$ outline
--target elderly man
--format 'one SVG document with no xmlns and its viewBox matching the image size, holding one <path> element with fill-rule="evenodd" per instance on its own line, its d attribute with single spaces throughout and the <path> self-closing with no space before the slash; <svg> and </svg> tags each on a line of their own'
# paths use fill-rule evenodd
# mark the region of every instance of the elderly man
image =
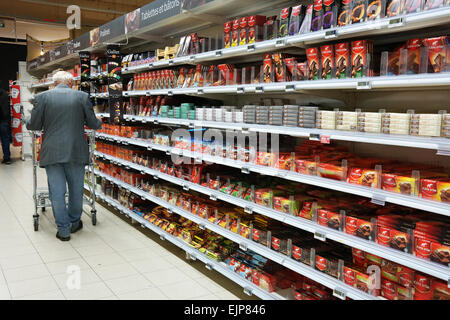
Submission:
<svg viewBox="0 0 450 320">
<path fill-rule="evenodd" d="M 85 124 L 91 129 L 98 130 L 103 122 L 96 118 L 88 94 L 78 91 L 72 90 L 72 74 L 60 70 L 53 77 L 56 87 L 51 90 L 36 95 L 31 117 L 26 120 L 27 130 L 43 130 L 44 135 L 40 153 L 40 166 L 45 168 L 47 175 L 51 203 L 58 231 L 56 237 L 62 241 L 70 241 L 70 234 L 78 231 L 83 227 L 81 219 L 83 200 L 83 190 L 85 167 L 89 162 L 89 153 L 88 146 L 84 133 Z M 68 207 L 66 205 L 66 182 L 68 187 L 69 195 Z"/>
</svg>

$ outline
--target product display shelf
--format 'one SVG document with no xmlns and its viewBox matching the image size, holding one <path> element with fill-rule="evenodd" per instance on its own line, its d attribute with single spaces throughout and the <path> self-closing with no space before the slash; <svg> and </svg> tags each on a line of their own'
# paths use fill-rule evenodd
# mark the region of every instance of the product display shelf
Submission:
<svg viewBox="0 0 450 320">
<path fill-rule="evenodd" d="M 340 298 L 348 297 L 352 299 L 363 300 L 374 300 L 378 298 L 347 285 L 338 279 L 327 275 L 304 264 L 297 262 L 282 254 L 274 251 L 262 245 L 246 239 L 207 220 L 199 217 L 183 209 L 173 205 L 159 198 L 130 185 L 95 170 L 95 174 L 104 178 L 130 191 L 144 199 L 146 199 L 166 208 L 170 212 L 174 212 L 198 224 L 202 227 L 206 228 L 223 236 L 234 242 L 238 243 L 240 248 L 244 250 L 249 249 L 267 258 L 292 270 L 326 286 L 333 290 L 341 293 Z"/>
<path fill-rule="evenodd" d="M 283 126 L 263 125 L 244 123 L 237 123 L 193 120 L 170 118 L 152 117 L 124 115 L 124 119 L 128 121 L 134 122 L 175 125 L 185 126 L 191 128 L 214 128 L 228 130 L 233 130 L 247 132 L 261 132 L 315 139 L 319 141 L 323 135 L 331 140 L 349 141 L 366 143 L 387 145 L 409 147 L 436 150 L 439 155 L 445 155 L 450 156 L 450 139 L 435 137 L 423 137 L 403 135 L 375 134 L 361 132 L 317 129 L 313 128 L 306 128 Z M 97 116 L 105 118 L 109 118 L 110 114 L 100 112 Z"/>
<path fill-rule="evenodd" d="M 236 205 L 245 209 L 245 211 L 250 213 L 255 212 L 314 234 L 320 234 L 321 238 L 330 239 L 349 246 L 371 253 L 433 276 L 447 281 L 450 277 L 450 268 L 433 262 L 424 260 L 407 253 L 379 245 L 375 242 L 356 237 L 337 230 L 322 226 L 312 221 L 280 212 L 270 208 L 214 190 L 152 169 L 98 152 L 94 152 L 95 156 L 108 160 L 114 164 L 139 171 L 143 174 L 147 174 L 152 176 L 156 179 L 161 179 L 183 187 L 184 190 L 193 190 L 206 195 L 211 199 L 218 199 Z M 236 242 L 234 238 L 226 237 Z M 271 257 L 267 257 L 275 261 L 279 262 Z M 235 238 L 236 234 L 230 232 Z M 216 230 L 211 229 L 219 234 Z"/>
<path fill-rule="evenodd" d="M 34 84 L 29 88 L 33 89 L 42 88 L 47 88 L 54 84 L 54 81 L 46 81 L 48 82 L 38 84 Z M 80 76 L 76 76 L 78 77 L 74 77 L 73 80 L 76 81 L 80 80 Z"/>
<path fill-rule="evenodd" d="M 402 32 L 440 25 L 446 24 L 450 19 L 450 7 L 446 7 L 389 18 L 385 18 L 374 21 L 356 24 L 303 34 L 270 40 L 229 48 L 214 50 L 202 53 L 149 63 L 131 67 L 127 67 L 122 70 L 123 74 L 135 73 L 143 71 L 178 65 L 196 63 L 200 63 L 204 61 L 213 61 L 221 59 L 266 52 L 291 47 L 305 47 L 309 44 L 346 39 L 357 36 L 362 37 L 370 35 L 380 35 L 397 32 Z"/>
<path fill-rule="evenodd" d="M 253 172 L 271 176 L 276 176 L 288 180 L 307 184 L 361 196 L 372 199 L 372 202 L 382 205 L 388 202 L 409 207 L 439 214 L 446 216 L 450 216 L 450 205 L 445 203 L 424 199 L 417 197 L 399 194 L 383 190 L 352 184 L 346 182 L 309 175 L 306 175 L 270 167 L 263 166 L 225 158 L 198 153 L 167 146 L 153 144 L 142 140 L 126 138 L 99 133 L 96 133 L 97 137 L 112 141 L 116 141 L 128 145 L 134 145 L 144 147 L 150 150 L 154 149 L 179 156 L 191 158 L 197 161 L 204 161 L 241 169 L 245 173 Z"/>
<path fill-rule="evenodd" d="M 427 74 L 371 77 L 342 79 L 320 80 L 310 80 L 287 82 L 230 85 L 224 86 L 210 86 L 190 88 L 182 88 L 128 91 L 124 91 L 122 95 L 126 97 L 168 95 L 168 96 L 179 95 L 227 94 L 241 94 L 284 93 L 290 93 L 299 92 L 303 90 L 347 90 L 360 92 L 364 91 L 368 92 L 374 90 L 390 90 L 395 89 L 409 91 L 430 89 L 434 90 L 439 89 L 444 89 L 450 87 L 450 73 L 439 73 L 437 74 Z"/>
<path fill-rule="evenodd" d="M 110 198 L 98 191 L 96 191 L 96 197 L 101 199 L 122 213 L 141 224 L 141 226 L 149 229 L 159 235 L 162 240 L 166 240 L 170 242 L 185 251 L 190 259 L 202 261 L 208 269 L 217 271 L 218 272 L 239 285 L 244 288 L 244 292 L 249 295 L 253 294 L 258 297 L 265 300 L 285 300 L 286 298 L 276 293 L 270 293 L 262 289 L 228 269 L 228 268 L 224 263 L 215 261 L 209 258 L 205 255 L 189 246 L 188 244 L 174 236 L 155 226 L 132 211 L 123 206 L 118 202 Z M 110 178 L 111 181 L 124 187 L 124 184 L 119 181 Z M 151 197 L 150 201 L 154 201 L 156 204 L 156 197 Z M 181 214 L 178 210 L 173 211 Z M 107 177 L 101 174 L 98 175 L 102 176 Z M 86 185 L 85 188 L 87 190 Z"/>
</svg>

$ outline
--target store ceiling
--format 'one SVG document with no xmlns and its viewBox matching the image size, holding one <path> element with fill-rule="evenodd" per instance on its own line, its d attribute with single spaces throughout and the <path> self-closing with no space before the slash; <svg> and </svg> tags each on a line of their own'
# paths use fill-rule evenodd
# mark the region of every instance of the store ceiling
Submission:
<svg viewBox="0 0 450 320">
<path fill-rule="evenodd" d="M 153 1 L 154 0 L 25 0 L 3 1 L 0 1 L 0 17 L 9 17 L 27 20 L 46 22 L 61 24 L 65 24 L 69 14 L 65 13 L 69 5 L 78 5 L 81 10 L 81 23 L 83 28 L 90 28 L 97 27 Z"/>
</svg>

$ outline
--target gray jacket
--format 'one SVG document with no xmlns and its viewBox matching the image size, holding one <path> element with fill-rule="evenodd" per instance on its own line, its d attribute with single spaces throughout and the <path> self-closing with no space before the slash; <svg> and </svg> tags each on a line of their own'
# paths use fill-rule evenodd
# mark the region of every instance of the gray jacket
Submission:
<svg viewBox="0 0 450 320">
<path fill-rule="evenodd" d="M 80 91 L 73 90 L 64 84 L 60 84 L 53 89 L 36 95 L 33 109 L 31 115 L 26 121 L 26 126 L 28 130 L 42 130 L 44 135 L 40 153 L 40 167 L 61 163 L 76 163 L 89 164 L 89 151 L 87 142 L 84 133 L 84 125 L 91 129 L 98 130 L 102 124 L 96 117 L 88 94 Z"/>
</svg>

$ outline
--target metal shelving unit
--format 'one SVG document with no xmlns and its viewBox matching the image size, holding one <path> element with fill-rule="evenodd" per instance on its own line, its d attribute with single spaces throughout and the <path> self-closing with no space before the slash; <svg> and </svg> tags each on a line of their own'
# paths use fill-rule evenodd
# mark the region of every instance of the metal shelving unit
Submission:
<svg viewBox="0 0 450 320">
<path fill-rule="evenodd" d="M 190 220 L 239 244 L 240 248 L 249 249 L 263 256 L 288 268 L 314 280 L 334 290 L 345 293 L 345 297 L 360 300 L 375 300 L 378 298 L 363 292 L 353 287 L 347 285 L 343 282 L 301 263 L 297 262 L 282 254 L 276 252 L 262 245 L 249 240 L 206 220 L 192 214 L 184 209 L 174 206 L 159 198 L 151 195 L 139 189 L 107 175 L 95 170 L 95 174 L 104 178 L 123 188 L 129 190 L 142 198 L 153 202 L 168 209 L 170 212 L 174 212 Z M 114 207 L 118 208 L 118 204 Z M 165 233 L 162 229 L 161 232 Z"/>
<path fill-rule="evenodd" d="M 326 130 L 311 128 L 306 128 L 282 126 L 262 125 L 254 124 L 191 120 L 171 118 L 152 117 L 124 115 L 124 119 L 131 122 L 154 123 L 199 128 L 211 128 L 249 132 L 261 132 L 298 137 L 320 139 L 321 136 L 326 136 L 333 140 L 358 142 L 376 144 L 417 148 L 436 150 L 439 155 L 445 155 L 450 156 L 450 139 L 435 137 L 424 137 L 404 135 L 374 134 L 362 132 L 331 130 Z M 109 118 L 110 115 L 105 113 L 96 114 L 104 118 Z"/>
<path fill-rule="evenodd" d="M 283 48 L 298 47 L 303 48 L 314 43 L 346 39 L 357 36 L 362 37 L 373 35 L 379 35 L 396 32 L 401 32 L 440 25 L 447 23 L 450 18 L 450 7 L 445 7 L 428 11 L 419 12 L 391 18 L 386 18 L 375 21 L 367 22 L 303 34 L 259 42 L 235 47 L 209 51 L 203 53 L 154 62 L 131 67 L 124 68 L 122 72 L 124 74 L 136 73 L 151 70 L 179 65 L 221 60 L 221 59 L 267 52 Z"/>
<path fill-rule="evenodd" d="M 154 144 L 141 140 L 109 135 L 97 132 L 96 136 L 106 140 L 119 142 L 128 145 L 134 145 L 144 147 L 150 150 L 157 150 L 176 155 L 192 158 L 198 161 L 204 161 L 241 169 L 245 173 L 254 172 L 266 175 L 279 177 L 288 180 L 307 184 L 370 198 L 375 203 L 383 205 L 388 202 L 435 213 L 450 217 L 450 205 L 445 203 L 424 199 L 417 197 L 399 194 L 379 189 L 356 185 L 341 181 L 324 178 L 310 175 L 306 175 L 270 167 L 267 167 L 220 157 L 207 155 L 186 150 L 179 149 L 172 147 Z"/>
<path fill-rule="evenodd" d="M 141 224 L 141 226 L 149 229 L 159 235 L 162 240 L 168 241 L 186 252 L 187 256 L 189 259 L 202 261 L 209 270 L 214 270 L 225 276 L 239 285 L 244 288 L 244 292 L 249 295 L 253 294 L 264 300 L 286 300 L 286 298 L 275 292 L 270 293 L 257 286 L 228 269 L 224 263 L 215 261 L 209 258 L 205 255 L 189 246 L 187 243 L 178 238 L 173 236 L 152 224 L 124 206 L 100 192 L 98 192 L 97 197 L 101 199 L 127 216 Z M 120 181 L 111 178 L 111 181 L 115 183 Z M 125 187 L 123 184 L 119 184 Z M 132 190 L 133 192 L 138 190 Z"/>
<path fill-rule="evenodd" d="M 118 158 L 113 157 L 99 152 L 95 152 L 96 156 L 107 160 L 117 165 L 125 167 L 127 169 L 133 169 L 142 173 L 150 175 L 157 179 L 161 179 L 183 187 L 186 190 L 193 190 L 206 195 L 211 199 L 218 199 L 235 205 L 244 208 L 249 212 L 256 212 L 271 218 L 298 228 L 315 234 L 320 233 L 324 237 L 379 256 L 404 265 L 411 268 L 434 276 L 443 280 L 450 280 L 450 268 L 436 263 L 418 258 L 411 254 L 406 253 L 380 245 L 375 242 L 356 237 L 327 227 L 322 226 L 312 221 L 277 211 L 273 209 L 250 202 L 200 185 L 195 183 L 189 182 L 161 172 Z M 168 208 L 174 208 L 166 202 L 156 198 L 160 202 L 162 201 L 164 206 Z M 236 241 L 233 238 L 227 237 L 235 242 L 243 238 L 239 237 Z M 272 257 L 267 257 L 277 262 L 282 261 L 272 259 Z M 237 236 L 233 232 L 229 235 Z M 199 217 L 192 215 L 193 219 Z M 216 230 L 211 229 L 219 234 Z"/>
</svg>

